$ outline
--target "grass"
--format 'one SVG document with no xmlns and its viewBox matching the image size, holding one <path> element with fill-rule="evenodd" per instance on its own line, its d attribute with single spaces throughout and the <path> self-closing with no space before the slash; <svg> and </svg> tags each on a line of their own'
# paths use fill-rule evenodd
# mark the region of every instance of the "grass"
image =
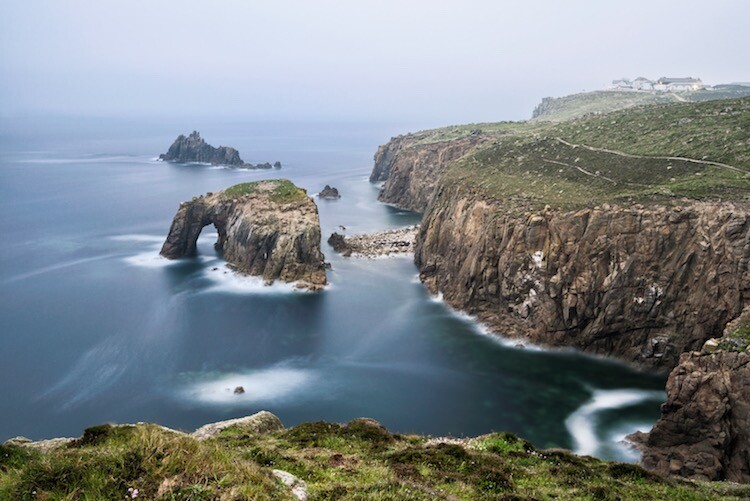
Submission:
<svg viewBox="0 0 750 501">
<path fill-rule="evenodd" d="M 434 443 L 422 436 L 393 434 L 372 420 L 359 419 L 343 425 L 322 422 L 308 423 L 283 431 L 257 436 L 238 429 L 226 429 L 215 438 L 201 442 L 153 425 L 118 427 L 103 426 L 87 430 L 80 441 L 45 454 L 7 445 L 0 448 L 0 499 L 122 499 L 137 488 L 141 499 L 291 499 L 290 492 L 271 476 L 272 468 L 288 471 L 306 482 L 311 499 L 554 499 L 737 499 L 750 496 L 750 487 L 719 483 L 704 483 L 662 478 L 635 465 L 607 462 L 588 457 L 579 457 L 562 450 L 537 450 L 528 442 L 507 433 L 498 433 L 454 443 Z"/>
<path fill-rule="evenodd" d="M 558 98 L 545 98 L 534 111 L 532 121 L 546 121 L 559 122 L 574 119 L 589 114 L 597 114 L 608 113 L 615 110 L 647 105 L 673 103 L 678 101 L 673 94 L 657 92 L 609 91 L 591 91 Z"/>
<path fill-rule="evenodd" d="M 224 198 L 236 198 L 247 195 L 267 195 L 270 200 L 279 204 L 284 204 L 294 202 L 306 198 L 307 194 L 304 189 L 299 188 L 290 181 L 285 179 L 279 179 L 242 183 L 238 184 L 224 190 L 221 193 Z"/>
<path fill-rule="evenodd" d="M 680 204 L 680 198 L 747 201 L 750 191 L 750 97 L 733 100 L 678 104 L 636 108 L 508 133 L 452 164 L 443 175 L 442 185 L 482 193 L 518 210 L 538 210 L 546 205 L 567 209 L 576 209 L 606 203 L 655 203 Z M 684 157 L 727 164 L 739 170 L 687 161 L 668 159 L 662 157 Z M 586 147 L 611 150 L 644 157 L 636 158 L 590 149 Z"/>
</svg>

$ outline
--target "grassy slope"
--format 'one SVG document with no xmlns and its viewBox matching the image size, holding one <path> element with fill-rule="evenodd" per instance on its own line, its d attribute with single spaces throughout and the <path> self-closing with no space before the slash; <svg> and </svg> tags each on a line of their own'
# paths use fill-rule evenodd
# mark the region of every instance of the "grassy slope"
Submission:
<svg viewBox="0 0 750 501">
<path fill-rule="evenodd" d="M 535 109 L 533 121 L 547 121 L 558 122 L 571 120 L 589 114 L 600 114 L 638 106 L 674 103 L 683 101 L 696 102 L 746 97 L 750 96 L 750 87 L 724 85 L 717 87 L 713 90 L 701 90 L 676 93 L 619 91 L 598 91 L 575 94 L 558 98 L 547 98 Z"/>
<path fill-rule="evenodd" d="M 679 203 L 679 198 L 747 200 L 750 190 L 750 116 L 750 97 L 732 100 L 650 106 L 618 111 L 605 115 L 589 116 L 558 124 L 542 123 L 524 126 L 497 138 L 494 142 L 453 164 L 444 175 L 444 184 L 464 186 L 501 200 L 511 201 L 517 209 L 539 209 L 545 205 L 573 209 L 609 202 L 627 204 L 635 202 Z M 680 156 L 729 164 L 741 171 L 703 164 L 655 157 Z M 648 157 L 633 158 L 566 145 L 558 139 L 574 144 L 608 149 Z"/>
<path fill-rule="evenodd" d="M 309 423 L 281 432 L 256 436 L 236 427 L 224 430 L 218 437 L 201 442 L 150 424 L 127 427 L 98 427 L 88 430 L 78 442 L 45 454 L 13 446 L 0 446 L 0 499 L 124 499 L 131 488 L 139 490 L 139 499 L 291 499 L 289 491 L 271 476 L 272 468 L 287 470 L 306 482 L 312 499 L 547 499 L 556 497 L 586 499 L 737 499 L 750 496 L 750 486 L 690 482 L 659 477 L 635 465 L 605 462 L 588 457 L 578 457 L 562 450 L 538 451 L 532 445 L 509 434 L 493 434 L 455 444 L 430 444 L 425 437 L 394 435 L 370 420 L 355 420 L 346 425 Z"/>
<path fill-rule="evenodd" d="M 224 198 L 233 198 L 263 192 L 267 192 L 270 199 L 275 202 L 282 204 L 304 199 L 306 196 L 306 191 L 294 185 L 290 180 L 283 179 L 277 180 L 269 180 L 241 183 L 233 186 L 222 191 L 221 193 Z"/>
</svg>

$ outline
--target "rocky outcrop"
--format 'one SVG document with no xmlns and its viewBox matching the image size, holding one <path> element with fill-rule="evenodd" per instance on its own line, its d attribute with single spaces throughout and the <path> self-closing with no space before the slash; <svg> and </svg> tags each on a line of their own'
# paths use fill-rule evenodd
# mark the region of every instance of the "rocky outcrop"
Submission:
<svg viewBox="0 0 750 501">
<path fill-rule="evenodd" d="M 198 429 L 190 435 L 197 440 L 206 440 L 217 436 L 224 430 L 231 428 L 235 428 L 249 434 L 265 434 L 284 430 L 284 427 L 280 419 L 275 415 L 267 411 L 261 411 L 252 415 L 244 417 L 206 424 Z"/>
<path fill-rule="evenodd" d="M 425 216 L 416 243 L 415 260 L 420 269 L 420 277 L 433 293 L 441 292 L 450 305 L 478 316 L 498 333 L 546 345 L 573 347 L 588 352 L 617 357 L 643 368 L 667 371 L 675 366 L 682 352 L 699 349 L 706 340 L 720 334 L 725 323 L 738 315 L 750 297 L 750 218 L 747 207 L 729 203 L 687 202 L 685 207 L 651 206 L 614 207 L 606 206 L 576 211 L 519 212 L 504 207 L 503 203 L 463 192 L 457 187 L 441 187 Z"/>
<path fill-rule="evenodd" d="M 297 282 L 298 286 L 316 290 L 326 284 L 324 257 L 320 249 L 321 233 L 317 208 L 305 192 L 286 180 L 274 180 L 240 184 L 221 192 L 204 195 L 182 203 L 172 223 L 169 233 L 160 253 L 169 260 L 195 255 L 197 239 L 203 227 L 213 223 L 218 232 L 218 240 L 215 245 L 229 264 L 239 272 L 263 277 L 268 284 L 277 279 L 287 282 Z"/>
<path fill-rule="evenodd" d="M 167 153 L 159 156 L 160 160 L 182 163 L 208 163 L 214 165 L 222 165 L 245 168 L 258 168 L 269 169 L 273 167 L 280 168 L 281 164 L 277 161 L 274 165 L 267 163 L 253 165 L 245 162 L 241 159 L 238 151 L 234 148 L 225 146 L 213 147 L 204 140 L 197 131 L 193 131 L 189 136 L 179 135 L 169 149 Z"/>
<path fill-rule="evenodd" d="M 329 237 L 328 242 L 337 252 L 347 257 L 352 255 L 371 258 L 413 252 L 416 235 L 418 231 L 419 226 L 400 228 L 365 234 L 348 236 L 344 236 L 338 233 L 334 233 Z"/>
<path fill-rule="evenodd" d="M 337 199 L 341 198 L 341 196 L 336 188 L 328 185 L 325 185 L 324 189 L 318 193 L 318 197 L 324 199 Z"/>
<path fill-rule="evenodd" d="M 417 212 L 424 212 L 433 193 L 438 179 L 449 163 L 476 149 L 480 145 L 489 140 L 489 137 L 477 131 L 468 136 L 448 141 L 424 143 L 419 135 L 398 136 L 379 148 L 375 156 L 375 165 L 370 178 L 370 182 L 385 181 L 377 200 Z"/>
<path fill-rule="evenodd" d="M 695 352 L 682 354 L 679 365 L 670 374 L 667 384 L 667 402 L 663 405 L 661 418 L 643 441 L 643 463 L 645 467 L 666 474 L 672 474 L 702 480 L 725 480 L 745 483 L 750 482 L 750 353 L 719 350 L 713 353 Z"/>
<path fill-rule="evenodd" d="M 672 371 L 667 382 L 667 402 L 662 406 L 660 419 L 649 433 L 636 433 L 628 437 L 643 453 L 642 460 L 644 466 L 663 474 L 672 474 L 700 480 L 726 480 L 745 483 L 750 482 L 750 306 L 739 317 L 728 324 L 722 338 L 706 340 L 701 351 L 688 352 L 681 356 L 679 365 Z"/>
</svg>

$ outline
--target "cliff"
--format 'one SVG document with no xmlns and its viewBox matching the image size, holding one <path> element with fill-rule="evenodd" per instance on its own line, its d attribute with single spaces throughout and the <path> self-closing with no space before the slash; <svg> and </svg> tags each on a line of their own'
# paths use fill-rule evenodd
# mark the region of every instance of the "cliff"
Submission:
<svg viewBox="0 0 750 501">
<path fill-rule="evenodd" d="M 85 430 L 82 437 L 43 444 L 19 438 L 0 444 L 0 499 L 216 499 L 229 500 L 262 499 L 298 500 L 313 499 L 412 499 L 416 500 L 535 499 L 737 499 L 750 496 L 750 487 L 724 483 L 695 483 L 664 478 L 635 465 L 602 461 L 589 457 L 579 457 L 561 449 L 541 450 L 510 433 L 494 433 L 474 438 L 432 438 L 392 433 L 373 419 L 359 418 L 343 424 L 322 422 L 304 423 L 287 430 L 277 417 L 265 411 L 248 417 L 206 425 L 191 434 L 152 424 L 94 426 Z"/>
<path fill-rule="evenodd" d="M 388 175 L 380 198 L 407 208 L 425 208 L 424 220 L 417 238 L 415 257 L 423 282 L 453 306 L 477 315 L 497 332 L 552 346 L 567 346 L 622 359 L 643 368 L 671 371 L 683 351 L 700 348 L 704 341 L 720 333 L 725 323 L 738 315 L 750 297 L 748 198 L 750 194 L 749 99 L 639 108 L 557 124 L 541 123 L 482 125 L 483 134 L 473 135 L 465 129 L 450 128 L 421 133 L 407 142 L 405 135 L 383 148 L 377 170 Z"/>
<path fill-rule="evenodd" d="M 746 208 L 731 204 L 695 202 L 680 206 L 600 207 L 573 211 L 553 210 L 515 214 L 494 202 L 446 188 L 438 193 L 423 221 L 417 241 L 415 258 L 422 280 L 433 293 L 441 292 L 449 305 L 478 316 L 496 332 L 550 346 L 569 346 L 587 352 L 616 357 L 641 367 L 662 371 L 672 369 L 682 352 L 698 348 L 738 314 L 750 296 L 750 273 L 747 266 L 750 253 L 750 217 Z"/>
<path fill-rule="evenodd" d="M 279 279 L 285 282 L 297 282 L 300 287 L 318 289 L 326 284 L 324 257 L 320 249 L 321 233 L 317 208 L 305 192 L 286 180 L 273 180 L 239 184 L 217 193 L 212 193 L 181 203 L 161 251 L 161 255 L 173 259 L 194 255 L 196 251 L 196 242 L 203 227 L 212 224 L 216 227 L 219 237 L 215 245 L 222 253 L 227 262 L 240 272 L 263 277 L 268 282 Z"/>
<path fill-rule="evenodd" d="M 238 151 L 234 148 L 225 146 L 213 147 L 204 140 L 197 131 L 193 131 L 189 136 L 179 135 L 170 147 L 167 153 L 159 156 L 160 160 L 182 163 L 208 163 L 214 165 L 222 165 L 246 168 L 260 168 L 269 169 L 272 167 L 280 168 L 281 164 L 277 161 L 273 166 L 269 163 L 259 164 L 255 165 L 246 163 L 241 159 Z"/>
<path fill-rule="evenodd" d="M 750 351 L 750 310 L 745 310 L 742 316 L 729 324 L 722 338 L 709 340 L 700 351 L 687 352 L 681 356 L 679 365 L 672 371 L 667 382 L 667 402 L 662 406 L 661 417 L 650 433 L 631 436 L 643 451 L 643 465 L 662 474 L 673 474 L 701 480 L 722 480 L 750 483 Z"/>
<path fill-rule="evenodd" d="M 475 130 L 467 136 L 449 140 L 440 140 L 436 142 L 426 141 L 424 136 L 416 135 L 399 136 L 378 149 L 374 159 L 375 165 L 370 178 L 371 182 L 385 181 L 377 200 L 417 212 L 424 212 L 433 193 L 437 180 L 449 163 L 472 151 L 485 142 L 489 140 L 489 136 L 479 130 Z"/>
</svg>

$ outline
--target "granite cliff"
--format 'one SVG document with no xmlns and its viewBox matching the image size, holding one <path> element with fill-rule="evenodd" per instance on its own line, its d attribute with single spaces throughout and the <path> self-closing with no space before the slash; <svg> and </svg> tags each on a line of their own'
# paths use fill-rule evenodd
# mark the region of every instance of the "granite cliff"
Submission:
<svg viewBox="0 0 750 501">
<path fill-rule="evenodd" d="M 674 474 L 701 480 L 724 480 L 746 483 L 750 482 L 750 350 L 750 310 L 746 309 L 740 317 L 728 325 L 722 338 L 708 340 L 701 350 L 685 353 L 681 356 L 679 365 L 672 371 L 667 382 L 667 401 L 662 407 L 662 415 L 649 434 L 637 433 L 630 437 L 643 451 L 643 465 L 664 474 Z"/>
<path fill-rule="evenodd" d="M 638 366 L 665 372 L 673 369 L 683 351 L 697 349 L 739 313 L 750 298 L 750 205 L 750 152 L 746 124 L 750 116 L 749 99 L 640 108 L 556 124 L 485 124 L 442 129 L 398 137 L 378 150 L 372 178 L 386 180 L 379 199 L 425 213 L 417 239 L 415 259 L 425 285 L 455 307 L 476 315 L 499 333 L 553 346 L 571 346 L 584 351 L 620 358 Z M 719 145 L 711 131 L 724 130 L 726 139 Z"/>
<path fill-rule="evenodd" d="M 280 168 L 281 164 L 277 161 L 273 166 L 269 163 L 257 164 L 248 164 L 241 159 L 238 151 L 234 148 L 225 146 L 213 147 L 204 140 L 197 131 L 193 131 L 189 136 L 179 135 L 169 149 L 167 153 L 159 156 L 161 160 L 180 163 L 208 163 L 214 165 L 222 165 L 245 168 L 260 168 L 269 169 L 273 167 Z"/>
<path fill-rule="evenodd" d="M 298 286 L 314 290 L 326 285 L 324 257 L 320 249 L 321 233 L 317 208 L 305 192 L 286 180 L 272 180 L 240 184 L 217 193 L 210 193 L 180 204 L 161 252 L 165 258 L 174 259 L 194 255 L 196 251 L 196 242 L 203 227 L 213 223 L 219 235 L 215 245 L 229 264 L 239 272 L 263 277 L 267 282 L 279 279 L 285 282 L 297 282 Z"/>
<path fill-rule="evenodd" d="M 641 107 L 561 121 L 538 121 L 513 124 L 482 124 L 484 141 L 467 146 L 475 126 L 453 127 L 423 132 L 417 140 L 400 137 L 379 149 L 372 178 L 385 182 L 380 199 L 425 212 L 415 246 L 415 259 L 423 283 L 454 307 L 469 312 L 501 334 L 551 346 L 564 346 L 621 359 L 650 371 L 671 372 L 661 418 L 650 433 L 634 437 L 644 450 L 643 465 L 658 472 L 706 480 L 750 481 L 750 354 L 750 321 L 734 320 L 733 335 L 721 337 L 723 328 L 750 304 L 750 99 L 742 98 L 723 101 Z M 442 156 L 461 151 L 448 162 L 437 161 Z"/>
</svg>

